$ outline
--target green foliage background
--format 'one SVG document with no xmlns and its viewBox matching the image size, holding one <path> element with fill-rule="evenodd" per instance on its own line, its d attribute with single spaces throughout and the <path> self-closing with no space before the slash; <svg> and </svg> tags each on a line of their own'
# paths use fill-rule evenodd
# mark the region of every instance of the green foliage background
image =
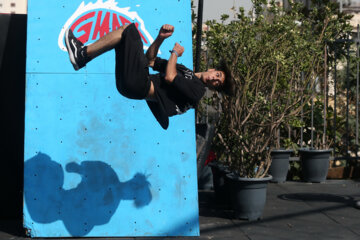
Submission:
<svg viewBox="0 0 360 240">
<path fill-rule="evenodd" d="M 211 28 L 206 33 L 206 45 L 210 58 L 214 60 L 215 65 L 222 59 L 226 61 L 231 69 L 236 85 L 236 93 L 234 97 L 224 96 L 219 96 L 221 108 L 221 117 L 217 127 L 217 134 L 214 140 L 214 148 L 219 159 L 233 168 L 239 175 L 247 177 L 262 177 L 266 175 L 270 164 L 270 152 L 272 148 L 280 146 L 277 137 L 278 129 L 287 126 L 299 127 L 304 126 L 305 122 L 300 120 L 301 109 L 308 105 L 313 94 L 313 89 L 316 77 L 322 79 L 326 66 L 324 56 L 325 46 L 333 47 L 328 43 L 335 39 L 345 38 L 351 29 L 348 22 L 351 17 L 338 12 L 337 5 L 330 1 L 313 1 L 312 10 L 307 10 L 301 5 L 290 1 L 291 8 L 286 10 L 278 7 L 275 1 L 253 0 L 254 8 L 250 14 L 246 14 L 241 7 L 237 13 L 237 20 L 224 24 L 228 16 L 222 15 L 222 22 L 211 21 L 206 24 Z M 330 53 L 327 60 L 331 60 L 332 55 Z M 345 49 L 345 45 L 339 48 Z"/>
</svg>

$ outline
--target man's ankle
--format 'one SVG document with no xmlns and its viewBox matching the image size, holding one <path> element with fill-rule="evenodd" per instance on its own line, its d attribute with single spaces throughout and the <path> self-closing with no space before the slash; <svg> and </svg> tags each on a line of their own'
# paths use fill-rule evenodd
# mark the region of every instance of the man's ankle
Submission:
<svg viewBox="0 0 360 240">
<path fill-rule="evenodd" d="M 85 63 L 89 63 L 87 62 L 91 61 L 92 58 L 90 57 L 88 53 L 88 49 L 87 46 L 84 46 L 81 52 L 82 56 L 84 57 Z"/>
</svg>

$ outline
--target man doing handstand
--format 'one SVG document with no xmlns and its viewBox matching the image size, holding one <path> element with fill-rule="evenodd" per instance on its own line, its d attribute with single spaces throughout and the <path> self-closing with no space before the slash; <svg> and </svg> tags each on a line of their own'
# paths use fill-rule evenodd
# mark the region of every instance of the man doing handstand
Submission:
<svg viewBox="0 0 360 240">
<path fill-rule="evenodd" d="M 168 117 L 186 112 L 190 108 L 195 108 L 205 93 L 205 87 L 230 94 L 234 91 L 230 72 L 225 65 L 220 70 L 210 69 L 205 72 L 201 72 L 195 73 L 181 64 L 177 64 L 178 58 L 182 56 L 184 49 L 180 44 L 176 43 L 171 51 L 170 59 L 166 60 L 157 57 L 158 50 L 164 40 L 172 35 L 174 31 L 174 26 L 166 24 L 162 26 L 157 37 L 148 49 L 145 55 L 142 41 L 138 31 L 134 24 L 122 26 L 116 30 L 107 34 L 92 44 L 85 46 L 75 37 L 70 29 L 66 30 L 65 41 L 71 62 L 76 71 L 85 66 L 88 62 L 107 51 L 115 48 L 116 58 L 116 65 L 115 69 L 116 81 L 116 86 L 119 92 L 124 96 L 131 99 L 144 99 L 157 120 L 164 129 L 168 129 L 169 121 Z M 149 74 L 149 65 L 154 70 L 159 72 L 159 74 Z"/>
</svg>

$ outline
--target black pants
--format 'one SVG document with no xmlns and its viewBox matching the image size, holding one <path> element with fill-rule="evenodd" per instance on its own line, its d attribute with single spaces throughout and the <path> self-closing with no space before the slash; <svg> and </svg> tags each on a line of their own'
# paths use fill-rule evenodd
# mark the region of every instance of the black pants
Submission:
<svg viewBox="0 0 360 240">
<path fill-rule="evenodd" d="M 119 43 L 115 48 L 116 56 L 116 67 L 115 71 L 116 75 L 116 86 L 119 92 L 124 96 L 131 99 L 145 99 L 149 91 L 151 83 L 149 76 L 148 61 L 145 56 L 143 48 L 143 44 L 141 38 L 137 29 L 134 24 L 130 24 L 124 31 L 122 34 L 122 37 Z"/>
</svg>

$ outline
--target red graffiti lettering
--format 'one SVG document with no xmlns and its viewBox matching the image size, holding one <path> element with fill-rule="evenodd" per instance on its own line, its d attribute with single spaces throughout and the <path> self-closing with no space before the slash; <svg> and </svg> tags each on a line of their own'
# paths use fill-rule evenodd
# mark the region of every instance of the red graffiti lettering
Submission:
<svg viewBox="0 0 360 240">
<path fill-rule="evenodd" d="M 112 30 L 113 31 L 114 31 L 120 27 L 120 24 L 118 20 L 117 14 L 114 13 L 113 15 Z"/>
<path fill-rule="evenodd" d="M 104 35 L 109 33 L 110 29 L 109 27 L 110 17 L 110 12 L 107 12 L 105 16 L 103 21 L 101 22 L 102 15 L 102 11 L 99 11 L 98 14 L 94 31 L 93 35 L 92 40 L 95 40 L 100 32 L 100 38 L 104 36 Z"/>
<path fill-rule="evenodd" d="M 146 44 L 148 43 L 144 36 L 142 34 L 139 30 L 138 27 L 139 27 L 139 23 L 135 23 L 136 28 L 137 28 L 140 35 L 143 40 Z"/>
<path fill-rule="evenodd" d="M 103 14 L 103 10 L 96 11 L 90 12 L 81 17 L 74 22 L 71 26 L 72 31 L 75 33 L 75 28 L 78 34 L 84 32 L 78 39 L 84 44 L 90 40 L 90 39 L 95 40 L 102 37 L 110 32 L 110 25 L 113 32 L 121 26 L 130 24 L 133 22 L 128 19 L 116 13 L 112 13 L 107 11 L 104 12 L 105 14 L 104 18 L 102 18 Z M 145 44 L 148 44 L 148 40 L 144 37 L 143 33 L 139 29 L 139 23 L 136 22 L 135 25 L 138 31 L 141 38 Z M 111 13 L 112 14 L 112 18 L 110 22 Z M 93 33 L 90 32 L 93 30 Z M 88 21 L 85 23 L 83 22 Z"/>
<path fill-rule="evenodd" d="M 84 34 L 78 38 L 82 43 L 86 43 L 89 39 L 92 27 L 93 22 L 88 22 L 90 23 L 84 24 L 84 25 L 80 27 L 78 31 L 83 31 L 86 33 Z"/>
<path fill-rule="evenodd" d="M 88 22 L 90 23 L 85 24 L 78 29 L 78 32 L 84 31 L 85 33 L 81 36 L 78 39 L 83 43 L 87 42 L 89 39 L 89 38 L 91 31 L 92 26 L 92 22 Z M 78 19 L 71 27 L 71 29 L 74 33 L 75 28 L 81 23 L 86 20 L 95 16 L 95 12 L 91 12 L 87 14 Z"/>
<path fill-rule="evenodd" d="M 132 23 L 127 19 L 121 16 L 119 16 L 121 21 L 122 25 L 127 25 Z"/>
</svg>

